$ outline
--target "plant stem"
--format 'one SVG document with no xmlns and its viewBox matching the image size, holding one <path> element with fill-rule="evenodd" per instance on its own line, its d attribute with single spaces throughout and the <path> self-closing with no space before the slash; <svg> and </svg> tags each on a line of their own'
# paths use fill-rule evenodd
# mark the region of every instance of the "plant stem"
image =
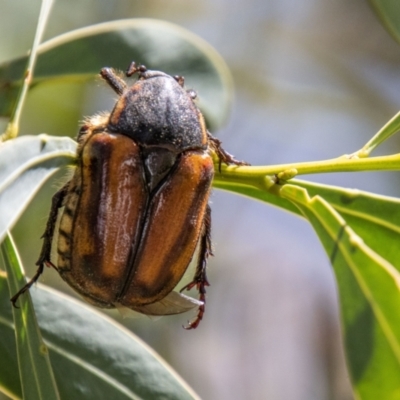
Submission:
<svg viewBox="0 0 400 400">
<path fill-rule="evenodd" d="M 54 0 L 42 0 L 42 3 L 37 27 L 31 51 L 28 60 L 22 84 L 18 95 L 17 100 L 5 132 L 0 137 L 0 142 L 14 138 L 18 135 L 20 119 L 23 107 L 28 90 L 33 77 L 33 73 L 36 60 L 36 55 L 38 47 L 41 41 L 48 18 Z"/>
<path fill-rule="evenodd" d="M 267 176 L 275 175 L 287 171 L 292 172 L 297 169 L 297 175 L 326 173 L 339 172 L 356 172 L 385 170 L 387 171 L 400 170 L 400 153 L 395 155 L 366 158 L 351 158 L 344 156 L 338 158 L 320 161 L 285 164 L 269 166 L 242 166 L 240 167 L 232 165 L 228 166 L 224 165 L 221 166 L 221 171 L 217 171 L 215 178 L 216 183 L 230 182 L 234 182 L 240 185 L 251 186 L 264 189 L 270 187 L 271 182 L 266 182 Z"/>
</svg>

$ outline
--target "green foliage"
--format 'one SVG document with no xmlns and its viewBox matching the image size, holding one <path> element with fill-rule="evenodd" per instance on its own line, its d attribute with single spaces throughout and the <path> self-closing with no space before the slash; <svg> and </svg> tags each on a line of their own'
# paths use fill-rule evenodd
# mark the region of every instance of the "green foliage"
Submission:
<svg viewBox="0 0 400 400">
<path fill-rule="evenodd" d="M 59 399 L 58 389 L 53 374 L 48 353 L 48 349 L 43 340 L 38 325 L 30 296 L 28 294 L 20 303 L 20 309 L 13 309 L 13 316 L 9 315 L 8 324 L 3 321 L 1 325 L 6 330 L 10 331 L 10 327 L 14 321 L 15 327 L 15 336 L 11 334 L 12 342 L 8 344 L 8 349 L 14 349 L 16 344 L 17 350 L 19 373 L 8 371 L 0 376 L 3 378 L 0 386 L 6 388 L 7 393 L 20 394 L 22 392 L 23 398 L 38 399 Z M 6 237 L 1 246 L 2 262 L 3 268 L 7 271 L 9 292 L 13 293 L 18 290 L 24 283 L 24 277 L 20 261 L 16 252 L 15 247 L 10 237 Z M 2 296 L 7 296 L 6 284 L 8 284 L 2 276 L 2 289 L 0 292 Z M 3 362 L 3 365 L 8 369 L 12 366 L 16 366 L 14 359 L 9 362 Z M 7 345 L 5 338 L 10 338 L 9 332 L 5 332 L 2 336 L 3 340 L 3 345 Z M 18 374 L 21 379 L 18 379 Z"/>
<path fill-rule="evenodd" d="M 2 264 L 7 274 L 0 275 L 0 359 L 7 361 L 0 363 L 0 390 L 13 396 L 34 399 L 69 398 L 80 398 L 90 390 L 92 398 L 165 398 L 176 399 L 197 398 L 191 389 L 161 360 L 134 336 L 89 308 L 43 288 L 33 291 L 33 303 L 28 294 L 20 299 L 21 310 L 12 310 L 8 298 L 24 284 L 23 270 L 11 238 L 7 233 L 45 180 L 61 166 L 73 164 L 75 144 L 71 139 L 42 135 L 6 140 L 0 147 L 0 232 Z M 359 399 L 400 399 L 400 262 L 398 247 L 400 236 L 400 200 L 361 191 L 306 182 L 292 178 L 298 175 L 333 171 L 400 170 L 400 155 L 369 157 L 371 151 L 400 129 L 400 114 L 396 114 L 360 151 L 326 161 L 258 167 L 222 166 L 215 176 L 214 186 L 274 205 L 308 220 L 315 230 L 332 264 L 338 284 L 345 349 L 354 391 Z M 14 138 L 18 132 L 19 119 L 27 86 L 21 79 L 28 64 L 30 69 L 36 64 L 32 82 L 33 87 L 60 81 L 89 81 L 103 65 L 126 67 L 132 59 L 140 60 L 151 68 L 184 75 L 191 85 L 202 87 L 200 106 L 213 127 L 221 126 L 230 107 L 231 91 L 229 74 L 224 63 L 212 48 L 191 34 L 170 24 L 149 20 L 127 20 L 93 26 L 66 34 L 39 45 L 39 41 L 48 11 L 45 1 L 34 48 L 29 58 L 22 58 L 0 65 L 0 114 L 11 118 L 3 139 Z M 400 10 L 396 2 L 374 0 L 374 5 L 395 36 L 400 37 Z M 65 371 L 74 376 L 75 385 L 69 385 L 65 378 Z M 72 64 L 68 62 L 72 53 L 77 61 Z"/>
<path fill-rule="evenodd" d="M 395 39 L 400 43 L 400 3 L 395 0 L 370 0 L 370 2 L 376 11 L 382 22 Z"/>
<path fill-rule="evenodd" d="M 384 258 L 367 246 L 362 237 L 356 234 L 351 226 L 363 225 L 364 218 L 360 211 L 359 219 L 344 219 L 331 204 L 319 195 L 310 197 L 306 189 L 289 184 L 282 187 L 281 195 L 294 203 L 313 226 L 330 258 L 336 275 L 341 303 L 341 311 L 344 329 L 344 341 L 355 391 L 361 399 L 383 398 L 388 399 L 398 399 L 400 394 L 400 325 L 397 311 L 400 306 L 400 272 Z M 392 248 L 394 240 L 398 235 L 398 228 L 392 230 L 388 236 L 393 240 L 379 247 L 380 252 L 384 255 L 386 246 Z M 388 221 L 377 212 L 372 228 L 378 227 L 394 221 Z M 342 203 L 348 200 L 357 202 L 357 194 L 353 198 L 344 196 Z M 374 207 L 373 196 L 368 196 L 368 202 Z"/>
<path fill-rule="evenodd" d="M 32 82 L 32 90 L 44 84 L 53 84 L 59 82 L 78 82 L 83 83 L 94 79 L 101 67 L 108 66 L 122 70 L 126 69 L 132 60 L 138 60 L 149 68 L 183 76 L 192 87 L 202 87 L 199 105 L 207 120 L 208 125 L 213 131 L 221 126 L 227 118 L 231 103 L 232 95 L 231 77 L 225 63 L 212 47 L 195 35 L 170 23 L 147 19 L 128 19 L 99 24 L 70 32 L 47 41 L 38 46 L 36 66 Z M 3 89 L 0 93 L 0 116 L 10 116 L 18 96 L 28 57 L 21 57 L 0 65 L 0 80 Z"/>
<path fill-rule="evenodd" d="M 56 399 L 56 392 L 49 396 L 53 374 L 61 399 L 99 398 L 122 399 L 194 399 L 198 398 L 182 379 L 156 354 L 138 338 L 133 334 L 92 308 L 58 292 L 39 285 L 31 293 L 35 310 L 33 312 L 29 296 L 22 296 L 18 301 L 21 308 L 12 313 L 9 304 L 10 296 L 5 275 L 0 274 L 0 303 L 2 307 L 0 322 L 0 333 L 1 339 L 0 352 L 2 361 L 0 365 L 0 390 L 15 398 L 20 398 L 23 390 L 24 399 Z M 3 252 L 5 263 L 13 262 L 13 252 L 9 239 Z M 48 352 L 54 372 L 49 371 L 44 359 Z M 25 341 L 30 350 L 19 349 L 20 343 Z M 15 285 L 8 284 L 13 294 L 16 290 Z M 21 328 L 18 322 L 21 318 L 25 321 Z M 40 331 L 35 322 L 36 314 Z M 39 339 L 41 330 L 44 339 Z M 18 329 L 14 332 L 14 322 Z M 16 344 L 18 352 L 17 364 Z"/>
</svg>

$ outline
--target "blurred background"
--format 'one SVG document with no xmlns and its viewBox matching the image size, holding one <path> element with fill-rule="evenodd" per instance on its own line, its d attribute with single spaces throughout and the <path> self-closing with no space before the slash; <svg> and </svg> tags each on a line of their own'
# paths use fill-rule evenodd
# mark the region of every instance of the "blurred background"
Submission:
<svg viewBox="0 0 400 400">
<path fill-rule="evenodd" d="M 224 128 L 216 133 L 228 151 L 256 166 L 332 158 L 358 149 L 400 109 L 399 73 L 400 63 L 399 47 L 379 23 L 367 0 L 280 0 L 168 0 L 135 1 L 131 0 L 56 1 L 46 33 L 46 38 L 95 23 L 124 18 L 141 17 L 163 19 L 183 26 L 209 42 L 225 59 L 233 75 L 235 95 L 231 117 Z M 185 331 L 181 327 L 191 315 L 165 317 L 155 321 L 145 317 L 121 321 L 166 359 L 203 399 L 347 400 L 352 398 L 341 342 L 336 287 L 331 267 L 311 227 L 302 219 L 257 202 L 225 192 L 215 190 L 212 196 L 214 257 L 209 264 L 210 287 L 205 318 L 196 331 Z M 58 85 L 47 105 L 50 118 L 43 118 L 43 105 L 33 92 L 29 98 L 22 124 L 23 134 L 45 133 L 75 137 L 82 116 L 112 107 L 113 97 L 107 92 L 99 100 L 92 86 Z M 0 62 L 26 53 L 31 45 L 40 4 L 38 0 L 0 1 Z M 16 241 L 31 243 L 22 253 L 26 270 L 32 275 L 41 244 L 40 237 L 44 228 L 52 194 L 65 173 L 61 172 L 44 187 L 14 230 Z M 305 177 L 311 180 L 400 197 L 399 173 L 348 173 Z M 47 270 L 40 281 L 75 295 L 53 271 Z M 395 138 L 375 154 L 400 152 L 400 142 Z"/>
</svg>

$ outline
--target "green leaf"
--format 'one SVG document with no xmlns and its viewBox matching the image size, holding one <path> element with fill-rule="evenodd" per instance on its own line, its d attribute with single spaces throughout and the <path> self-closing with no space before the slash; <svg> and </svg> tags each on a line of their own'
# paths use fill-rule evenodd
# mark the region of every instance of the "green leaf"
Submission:
<svg viewBox="0 0 400 400">
<path fill-rule="evenodd" d="M 370 0 L 370 2 L 383 23 L 388 30 L 397 41 L 400 42 L 400 4 L 398 0 Z"/>
<path fill-rule="evenodd" d="M 144 400 L 163 399 L 198 399 L 198 397 L 176 372 L 151 349 L 133 334 L 112 320 L 79 301 L 38 284 L 30 290 L 36 312 L 38 322 L 48 349 L 61 399 L 140 399 Z M 18 374 L 16 363 L 15 343 L 11 309 L 5 276 L 0 276 L 0 388 L 15 396 L 20 396 L 20 390 L 14 379 Z"/>
<path fill-rule="evenodd" d="M 292 185 L 284 185 L 281 190 L 281 195 L 295 204 L 314 227 L 333 265 L 337 280 L 341 305 L 345 347 L 354 390 L 358 398 L 365 400 L 374 400 L 378 399 L 393 400 L 400 398 L 400 320 L 399 316 L 400 302 L 400 273 L 386 260 L 367 246 L 342 217 L 331 205 L 319 196 L 310 197 L 305 189 Z"/>
<path fill-rule="evenodd" d="M 387 196 L 383 196 L 355 189 L 348 189 L 344 188 L 312 183 L 304 181 L 293 180 L 293 183 L 306 189 L 311 197 L 318 195 L 328 202 L 346 221 L 349 226 L 362 238 L 366 245 L 381 255 L 388 261 L 400 272 L 399 242 L 400 244 L 400 199 Z"/>
<path fill-rule="evenodd" d="M 187 86 L 198 91 L 200 107 L 204 113 L 211 129 L 215 130 L 225 122 L 230 109 L 232 97 L 232 87 L 230 73 L 224 61 L 210 45 L 189 31 L 170 23 L 148 19 L 129 19 L 99 24 L 70 32 L 50 40 L 40 45 L 34 76 L 33 85 L 39 85 L 43 82 L 61 81 L 87 81 L 93 79 L 102 67 L 108 66 L 123 70 L 134 60 L 152 69 L 158 69 L 174 75 L 181 75 L 185 77 Z M 24 72 L 26 56 L 0 65 L 0 115 L 9 116 Z"/>
<path fill-rule="evenodd" d="M 288 204 L 295 205 L 302 214 L 311 222 L 320 238 L 333 264 L 338 283 L 344 329 L 346 351 L 355 391 L 360 399 L 400 399 L 400 320 L 399 316 L 400 296 L 400 260 L 399 256 L 400 228 L 400 199 L 378 195 L 354 189 L 349 189 L 296 180 L 292 180 L 282 186 L 273 184 L 271 178 L 261 174 L 252 174 L 252 167 L 232 169 L 232 175 L 217 176 L 215 186 L 251 197 L 280 207 L 288 211 L 295 212 Z"/>
<path fill-rule="evenodd" d="M 368 157 L 371 152 L 382 143 L 390 137 L 400 131 L 400 111 L 380 129 L 363 147 L 363 148 L 353 154 L 353 156 L 364 157 Z"/>
<path fill-rule="evenodd" d="M 328 201 L 331 206 L 343 216 L 351 227 L 365 242 L 371 249 L 384 256 L 394 267 L 400 271 L 400 259 L 398 249 L 400 230 L 400 199 L 387 196 L 383 196 L 364 191 L 314 183 L 296 179 L 288 182 L 307 189 L 310 196 L 318 195 Z M 264 190 L 251 186 L 244 185 L 245 177 L 238 179 L 241 168 L 234 171 L 237 181 L 227 179 L 223 180 L 217 176 L 213 186 L 244 195 L 270 204 L 301 216 L 300 210 L 285 198 L 280 197 L 279 185 L 265 186 Z"/>
<path fill-rule="evenodd" d="M 220 189 L 225 190 L 258 200 L 283 209 L 287 211 L 302 216 L 301 212 L 288 200 L 278 196 L 277 194 L 269 191 L 267 189 L 263 190 L 253 186 L 247 185 L 237 182 L 232 182 L 226 181 L 219 179 L 218 172 L 213 182 L 213 187 Z"/>
<path fill-rule="evenodd" d="M 24 400 L 45 400 L 60 399 L 52 370 L 47 348 L 43 341 L 40 330 L 38 326 L 30 295 L 21 296 L 18 303 L 19 309 L 13 308 L 13 317 L 15 329 L 16 343 L 18 359 L 19 373 L 21 380 L 22 392 Z M 3 264 L 7 273 L 9 286 L 9 292 L 15 293 L 26 283 L 20 261 L 13 242 L 10 236 L 7 236 L 1 245 L 1 253 Z"/>
<path fill-rule="evenodd" d="M 36 136 L 25 136 L 0 144 L 0 242 L 7 231 L 12 227 L 37 191 L 50 175 L 54 173 L 60 167 L 73 163 L 75 157 L 76 143 L 69 138 L 64 138 L 52 137 L 43 134 Z"/>
<path fill-rule="evenodd" d="M 31 81 L 32 73 L 34 70 L 36 59 L 37 50 L 42 38 L 48 19 L 53 2 L 53 0 L 42 0 L 42 3 L 39 18 L 33 43 L 32 47 L 27 58 L 25 72 L 23 75 L 24 79 L 19 91 L 15 104 L 12 110 L 10 120 L 7 126 L 5 133 L 0 137 L 0 141 L 8 140 L 17 137 L 19 132 L 19 123 L 26 97 Z"/>
</svg>

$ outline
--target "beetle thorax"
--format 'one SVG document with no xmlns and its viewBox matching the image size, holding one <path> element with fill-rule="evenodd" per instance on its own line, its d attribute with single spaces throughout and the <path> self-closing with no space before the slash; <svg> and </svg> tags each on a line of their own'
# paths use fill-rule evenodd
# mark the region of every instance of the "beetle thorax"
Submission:
<svg viewBox="0 0 400 400">
<path fill-rule="evenodd" d="M 130 137 L 142 147 L 158 147 L 165 148 L 175 153 L 180 153 L 189 149 L 203 149 L 207 147 L 206 132 L 201 114 L 190 96 L 172 77 L 163 75 L 139 80 L 122 94 L 110 116 L 109 125 L 109 130 L 124 134 Z"/>
</svg>

